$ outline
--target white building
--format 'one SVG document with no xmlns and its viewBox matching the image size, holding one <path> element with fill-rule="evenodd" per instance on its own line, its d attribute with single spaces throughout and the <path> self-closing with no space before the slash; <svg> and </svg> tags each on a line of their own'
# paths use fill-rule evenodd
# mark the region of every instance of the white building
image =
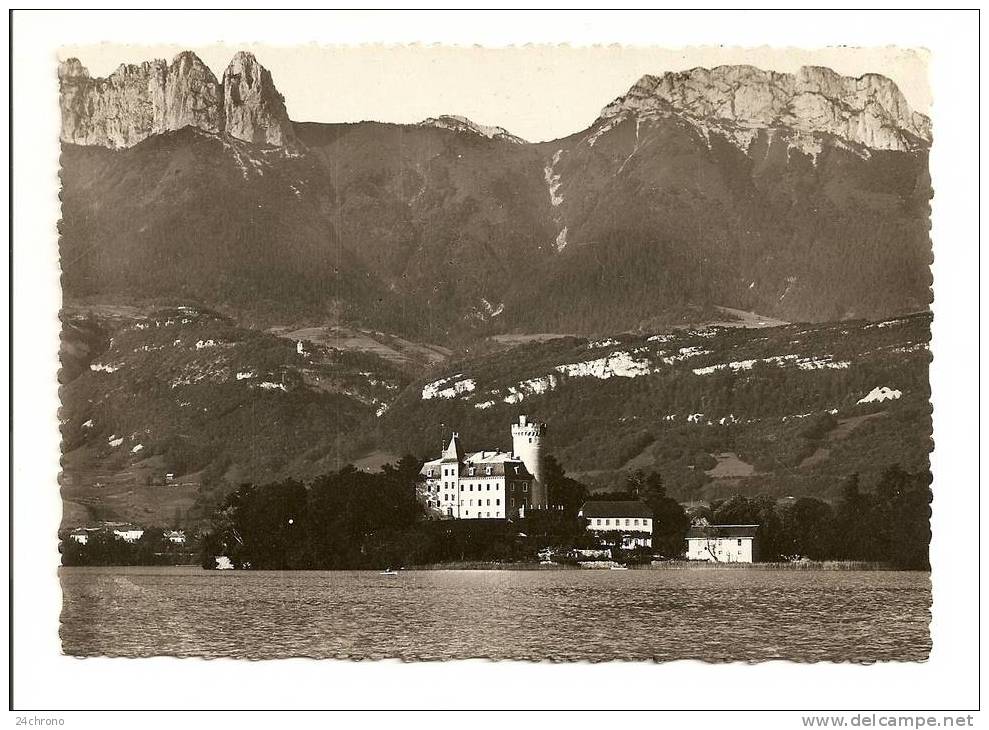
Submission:
<svg viewBox="0 0 989 730">
<path fill-rule="evenodd" d="M 688 560 L 715 562 L 731 562 L 752 563 L 758 560 L 758 548 L 756 540 L 758 525 L 695 525 L 688 530 L 686 538 L 687 546 L 686 556 Z"/>
<path fill-rule="evenodd" d="M 587 530 L 603 541 L 621 545 L 622 548 L 629 549 L 637 547 L 651 547 L 654 515 L 650 507 L 639 500 L 625 501 L 586 501 L 577 515 L 587 520 Z"/>
<path fill-rule="evenodd" d="M 97 527 L 81 527 L 74 530 L 69 534 L 69 539 L 83 545 L 87 544 L 91 536 L 99 532 L 103 528 Z"/>
<path fill-rule="evenodd" d="M 513 451 L 490 451 L 464 452 L 458 434 L 454 433 L 440 457 L 426 462 L 420 472 L 425 479 L 420 497 L 429 513 L 435 517 L 461 519 L 503 519 L 524 517 L 526 510 L 547 507 L 546 494 L 539 477 L 541 473 L 541 441 L 545 431 L 545 424 L 532 424 L 522 415 L 518 423 L 512 425 Z"/>
<path fill-rule="evenodd" d="M 113 535 L 125 541 L 125 542 L 132 543 L 136 542 L 145 534 L 143 529 L 130 526 L 125 526 L 119 528 L 113 529 Z"/>
<path fill-rule="evenodd" d="M 122 523 L 105 523 L 98 526 L 76 528 L 69 533 L 68 538 L 80 544 L 85 545 L 94 537 L 101 534 L 110 534 L 129 543 L 138 542 L 145 532 L 142 528 Z"/>
</svg>

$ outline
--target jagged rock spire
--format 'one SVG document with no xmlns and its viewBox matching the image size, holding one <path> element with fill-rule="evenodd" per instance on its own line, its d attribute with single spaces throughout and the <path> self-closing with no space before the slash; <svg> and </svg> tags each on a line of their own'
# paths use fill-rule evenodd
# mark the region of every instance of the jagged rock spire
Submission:
<svg viewBox="0 0 989 730">
<path fill-rule="evenodd" d="M 150 136 L 191 126 L 213 133 L 224 132 L 244 141 L 283 146 L 296 139 L 282 97 L 273 84 L 270 73 L 249 53 L 237 53 L 226 70 L 222 84 L 195 53 L 187 51 L 176 56 L 170 64 L 160 59 L 136 65 L 123 64 L 106 78 L 93 78 L 77 58 L 69 58 L 58 66 L 62 120 L 60 138 L 66 143 L 122 148 L 133 146 Z"/>
<path fill-rule="evenodd" d="M 294 133 L 285 108 L 284 99 L 274 86 L 270 72 L 262 66 L 251 53 L 241 51 L 234 56 L 223 75 L 223 88 L 225 131 L 238 139 L 251 142 L 283 146 L 294 140 Z"/>
</svg>

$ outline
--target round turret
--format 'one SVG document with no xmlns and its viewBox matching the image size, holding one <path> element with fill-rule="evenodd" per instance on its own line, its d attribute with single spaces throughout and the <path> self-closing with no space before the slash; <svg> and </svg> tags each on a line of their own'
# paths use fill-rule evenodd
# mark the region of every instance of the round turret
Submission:
<svg viewBox="0 0 989 730">
<path fill-rule="evenodd" d="M 546 433 L 546 424 L 529 422 L 527 416 L 521 415 L 516 423 L 512 423 L 513 451 L 516 456 L 521 458 L 527 469 L 535 478 L 532 490 L 531 504 L 533 508 L 540 509 L 546 508 L 548 504 L 548 497 L 547 490 L 542 478 L 543 474 L 542 440 Z"/>
</svg>

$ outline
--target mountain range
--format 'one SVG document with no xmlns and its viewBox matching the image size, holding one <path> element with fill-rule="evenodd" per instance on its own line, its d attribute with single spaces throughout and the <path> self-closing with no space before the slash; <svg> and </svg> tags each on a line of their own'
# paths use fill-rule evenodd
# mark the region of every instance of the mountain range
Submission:
<svg viewBox="0 0 989 730">
<path fill-rule="evenodd" d="M 594 333 L 706 320 L 719 305 L 802 322 L 886 316 L 926 309 L 929 303 L 929 119 L 912 111 L 893 82 L 875 74 L 851 79 L 817 67 L 786 75 L 737 65 L 644 77 L 605 108 L 591 126 L 564 139 L 530 144 L 503 129 L 444 114 L 413 125 L 293 123 L 268 71 L 250 54 L 238 52 L 219 81 L 193 53 L 121 68 L 105 79 L 93 79 L 75 58 L 61 64 L 63 218 L 61 239 L 65 295 L 69 301 L 178 301 L 217 308 L 266 325 L 330 323 L 368 326 L 440 342 L 459 342 L 499 332 L 547 331 Z"/>
<path fill-rule="evenodd" d="M 911 469 L 926 469 L 931 434 L 927 377 L 930 303 L 929 176 L 930 120 L 912 111 L 892 80 L 873 74 L 851 79 L 814 66 L 790 75 L 733 65 L 645 76 L 603 109 L 590 126 L 563 139 L 532 143 L 498 127 L 443 112 L 415 124 L 293 122 L 271 75 L 251 53 L 237 53 L 220 78 L 190 51 L 172 60 L 121 66 L 107 78 L 93 78 L 76 58 L 60 64 L 63 331 L 61 375 L 65 525 L 104 519 L 192 526 L 239 482 L 311 477 L 352 461 L 369 468 L 406 450 L 426 457 L 453 426 L 480 448 L 500 446 L 506 424 L 524 412 L 552 424 L 552 450 L 567 471 L 605 490 L 630 468 L 660 469 L 673 495 L 690 502 L 738 492 L 832 497 L 842 477 L 898 462 Z"/>
</svg>

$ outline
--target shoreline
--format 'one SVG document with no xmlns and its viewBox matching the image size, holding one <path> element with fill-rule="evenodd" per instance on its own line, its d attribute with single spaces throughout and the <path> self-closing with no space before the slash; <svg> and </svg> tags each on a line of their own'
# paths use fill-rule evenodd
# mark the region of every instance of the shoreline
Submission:
<svg viewBox="0 0 989 730">
<path fill-rule="evenodd" d="M 630 565 L 622 569 L 634 571 L 752 571 L 873 572 L 877 571 L 900 572 L 932 572 L 930 571 L 899 568 L 887 564 L 861 561 L 813 561 L 798 563 L 765 562 L 761 563 L 722 563 L 691 561 L 671 561 L 654 564 Z M 564 571 L 588 571 L 601 572 L 609 570 L 614 563 L 605 560 L 601 566 L 589 567 L 588 563 L 572 564 L 525 562 L 508 563 L 476 561 L 459 561 L 407 566 L 399 569 L 400 572 L 454 571 L 517 571 L 521 572 Z M 199 568 L 204 572 L 259 572 L 324 572 L 318 569 L 279 569 L 263 570 L 251 569 L 231 571 L 203 568 L 197 564 L 176 564 L 172 565 L 113 565 L 57 566 L 61 569 L 156 568 Z M 325 572 L 357 572 L 380 573 L 384 570 L 376 568 L 333 569 Z"/>
<path fill-rule="evenodd" d="M 628 570 L 648 571 L 681 570 L 741 570 L 818 571 L 874 571 L 929 572 L 902 569 L 882 563 L 859 561 L 760 562 L 752 563 L 721 563 L 683 560 L 648 564 L 627 566 Z M 460 570 L 508 570 L 523 571 L 566 570 L 608 570 L 608 567 L 582 567 L 587 564 L 551 564 L 528 562 L 506 563 L 475 561 L 440 563 L 408 566 L 405 570 L 413 571 Z"/>
</svg>

